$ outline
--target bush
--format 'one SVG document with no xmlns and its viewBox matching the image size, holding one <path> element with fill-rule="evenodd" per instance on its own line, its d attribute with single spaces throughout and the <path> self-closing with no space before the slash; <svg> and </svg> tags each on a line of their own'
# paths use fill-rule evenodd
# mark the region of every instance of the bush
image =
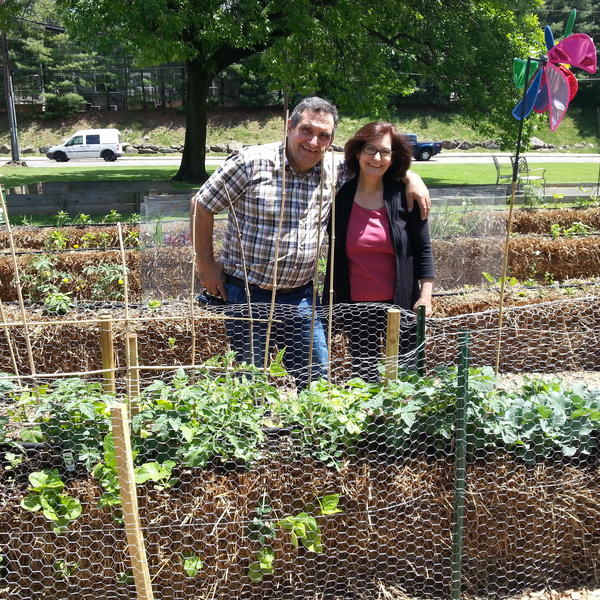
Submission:
<svg viewBox="0 0 600 600">
<path fill-rule="evenodd" d="M 85 100 L 82 96 L 76 93 L 71 92 L 64 94 L 45 93 L 46 111 L 45 115 L 47 118 L 62 117 L 68 117 L 77 114 Z"/>
</svg>

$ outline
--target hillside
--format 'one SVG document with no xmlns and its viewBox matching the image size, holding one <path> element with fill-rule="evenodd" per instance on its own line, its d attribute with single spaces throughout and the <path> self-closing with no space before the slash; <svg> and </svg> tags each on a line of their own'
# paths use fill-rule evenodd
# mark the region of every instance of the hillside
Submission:
<svg viewBox="0 0 600 600">
<path fill-rule="evenodd" d="M 142 143 L 145 137 L 152 143 L 164 146 L 183 143 L 185 135 L 185 114 L 177 109 L 153 109 L 155 110 L 82 112 L 74 118 L 49 120 L 18 113 L 18 134 L 20 147 L 51 145 L 58 143 L 79 129 L 115 127 L 121 130 L 123 141 L 133 144 Z M 280 106 L 256 109 L 222 108 L 210 110 L 208 128 L 208 144 L 225 143 L 233 140 L 247 144 L 266 143 L 279 140 L 283 134 L 283 110 Z M 421 139 L 458 139 L 474 142 L 481 140 L 481 136 L 460 122 L 460 115 L 440 110 L 407 108 L 390 119 L 403 131 L 417 134 Z M 572 108 L 557 131 L 551 134 L 546 124 L 542 124 L 537 135 L 545 141 L 558 146 L 583 142 L 593 145 L 588 151 L 595 152 L 600 145 L 595 112 Z M 337 143 L 342 144 L 362 125 L 373 119 L 342 116 L 336 138 Z M 10 134 L 6 113 L 0 116 L 0 144 L 10 144 Z"/>
</svg>

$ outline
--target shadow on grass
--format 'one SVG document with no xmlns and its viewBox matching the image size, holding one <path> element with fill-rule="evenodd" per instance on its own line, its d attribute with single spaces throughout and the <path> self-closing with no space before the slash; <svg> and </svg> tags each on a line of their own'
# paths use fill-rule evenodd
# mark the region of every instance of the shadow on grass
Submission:
<svg viewBox="0 0 600 600">
<path fill-rule="evenodd" d="M 168 181 L 178 172 L 178 167 L 165 165 L 163 166 L 140 166 L 122 167 L 114 166 L 97 168 L 93 167 L 49 167 L 39 168 L 5 167 L 0 168 L 1 177 L 0 182 L 5 189 L 41 182 L 72 182 L 95 181 Z M 200 185 L 178 182 L 173 182 L 173 189 L 197 189 Z M 217 167 L 208 165 L 207 170 L 210 175 Z"/>
</svg>

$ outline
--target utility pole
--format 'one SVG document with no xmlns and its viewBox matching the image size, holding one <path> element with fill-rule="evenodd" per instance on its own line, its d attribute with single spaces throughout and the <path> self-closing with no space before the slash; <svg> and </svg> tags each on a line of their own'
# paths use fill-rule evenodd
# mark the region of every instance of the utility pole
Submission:
<svg viewBox="0 0 600 600">
<path fill-rule="evenodd" d="M 19 162 L 20 156 L 18 143 L 16 114 L 13 89 L 9 63 L 8 46 L 6 32 L 3 30 L 0 36 L 0 41 L 2 46 L 4 77 L 6 99 L 7 111 L 9 121 L 11 136 L 11 146 L 12 162 Z M 5 0 L 0 0 L 3 5 Z"/>
</svg>

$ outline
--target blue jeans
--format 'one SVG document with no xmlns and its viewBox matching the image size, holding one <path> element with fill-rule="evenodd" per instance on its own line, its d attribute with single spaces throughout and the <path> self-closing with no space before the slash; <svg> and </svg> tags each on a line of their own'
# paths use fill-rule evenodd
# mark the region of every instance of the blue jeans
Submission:
<svg viewBox="0 0 600 600">
<path fill-rule="evenodd" d="M 283 362 L 287 371 L 294 377 L 298 388 L 306 388 L 309 382 L 327 376 L 328 351 L 324 330 L 320 315 L 320 304 L 317 296 L 314 322 L 312 364 L 309 369 L 309 355 L 312 317 L 313 285 L 309 284 L 296 292 L 276 295 L 270 338 L 270 345 L 276 344 L 280 351 L 284 348 Z M 245 362 L 262 368 L 264 364 L 266 339 L 272 292 L 252 286 L 250 294 L 252 319 L 265 319 L 259 322 L 226 319 L 226 327 L 231 349 L 236 352 L 237 363 Z M 231 317 L 248 318 L 248 305 L 245 287 L 226 284 L 227 302 L 226 315 Z M 251 333 L 253 340 L 254 357 L 251 352 Z"/>
</svg>

